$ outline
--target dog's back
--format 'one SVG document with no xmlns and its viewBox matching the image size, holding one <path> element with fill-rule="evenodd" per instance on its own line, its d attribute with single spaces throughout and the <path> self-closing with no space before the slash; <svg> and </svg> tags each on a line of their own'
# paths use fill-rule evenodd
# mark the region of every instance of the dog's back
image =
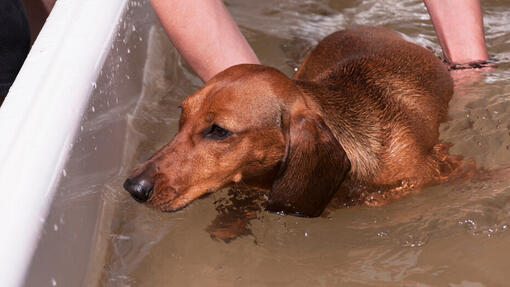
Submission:
<svg viewBox="0 0 510 287">
<path fill-rule="evenodd" d="M 345 150 L 352 164 L 352 178 L 379 185 L 391 185 L 406 178 L 417 183 L 427 181 L 437 176 L 440 168 L 433 150 L 439 141 L 438 129 L 440 122 L 445 119 L 448 104 L 453 92 L 453 85 L 447 69 L 433 53 L 419 46 L 404 40 L 396 32 L 380 27 L 358 27 L 334 33 L 322 40 L 311 52 L 294 76 L 304 91 L 319 102 L 326 121 Z"/>
</svg>

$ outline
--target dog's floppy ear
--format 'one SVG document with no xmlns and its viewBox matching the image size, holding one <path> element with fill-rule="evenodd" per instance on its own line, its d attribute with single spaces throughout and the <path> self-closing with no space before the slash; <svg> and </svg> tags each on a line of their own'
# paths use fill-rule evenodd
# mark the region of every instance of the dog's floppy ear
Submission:
<svg viewBox="0 0 510 287">
<path fill-rule="evenodd" d="M 287 141 L 286 154 L 281 165 L 280 172 L 270 191 L 266 208 L 273 212 L 281 212 L 298 216 L 311 217 L 320 216 L 334 194 L 339 188 L 350 168 L 350 163 L 343 149 L 321 117 L 309 109 L 305 108 L 291 114 L 283 122 L 284 135 Z"/>
</svg>

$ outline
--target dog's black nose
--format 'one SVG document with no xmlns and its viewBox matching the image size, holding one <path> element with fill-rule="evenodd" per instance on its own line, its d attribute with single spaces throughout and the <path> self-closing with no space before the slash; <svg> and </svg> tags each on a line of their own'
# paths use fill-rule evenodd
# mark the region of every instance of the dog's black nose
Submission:
<svg viewBox="0 0 510 287">
<path fill-rule="evenodd" d="M 136 201 L 141 202 L 146 202 L 149 198 L 153 190 L 153 181 L 150 179 L 142 176 L 138 176 L 133 178 L 129 178 L 125 181 L 123 186 L 125 190 L 127 190 Z"/>
</svg>

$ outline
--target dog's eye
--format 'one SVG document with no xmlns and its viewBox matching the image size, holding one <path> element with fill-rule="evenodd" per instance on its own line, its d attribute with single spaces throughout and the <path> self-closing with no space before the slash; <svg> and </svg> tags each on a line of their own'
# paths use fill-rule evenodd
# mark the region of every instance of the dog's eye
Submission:
<svg viewBox="0 0 510 287">
<path fill-rule="evenodd" d="M 215 124 L 213 124 L 206 132 L 205 136 L 213 139 L 220 140 L 221 140 L 225 139 L 234 133 L 232 133 L 232 132 L 219 126 Z"/>
</svg>

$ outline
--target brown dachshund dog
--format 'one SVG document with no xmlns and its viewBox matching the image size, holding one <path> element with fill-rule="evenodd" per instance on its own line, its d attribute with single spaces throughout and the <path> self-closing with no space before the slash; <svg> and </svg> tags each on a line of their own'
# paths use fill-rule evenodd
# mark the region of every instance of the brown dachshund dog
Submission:
<svg viewBox="0 0 510 287">
<path fill-rule="evenodd" d="M 179 129 L 174 139 L 134 171 L 123 185 L 136 200 L 163 211 L 179 210 L 201 196 L 238 183 L 267 192 L 266 208 L 271 211 L 310 217 L 319 216 L 337 191 L 344 204 L 380 205 L 416 190 L 425 184 L 444 181 L 459 164 L 439 141 L 439 123 L 445 119 L 448 104 L 453 92 L 453 83 L 445 65 L 430 51 L 402 39 L 398 33 L 379 27 L 359 27 L 333 33 L 321 41 L 306 58 L 292 79 L 273 68 L 260 65 L 237 65 L 219 73 L 194 94 L 183 100 Z"/>
</svg>

